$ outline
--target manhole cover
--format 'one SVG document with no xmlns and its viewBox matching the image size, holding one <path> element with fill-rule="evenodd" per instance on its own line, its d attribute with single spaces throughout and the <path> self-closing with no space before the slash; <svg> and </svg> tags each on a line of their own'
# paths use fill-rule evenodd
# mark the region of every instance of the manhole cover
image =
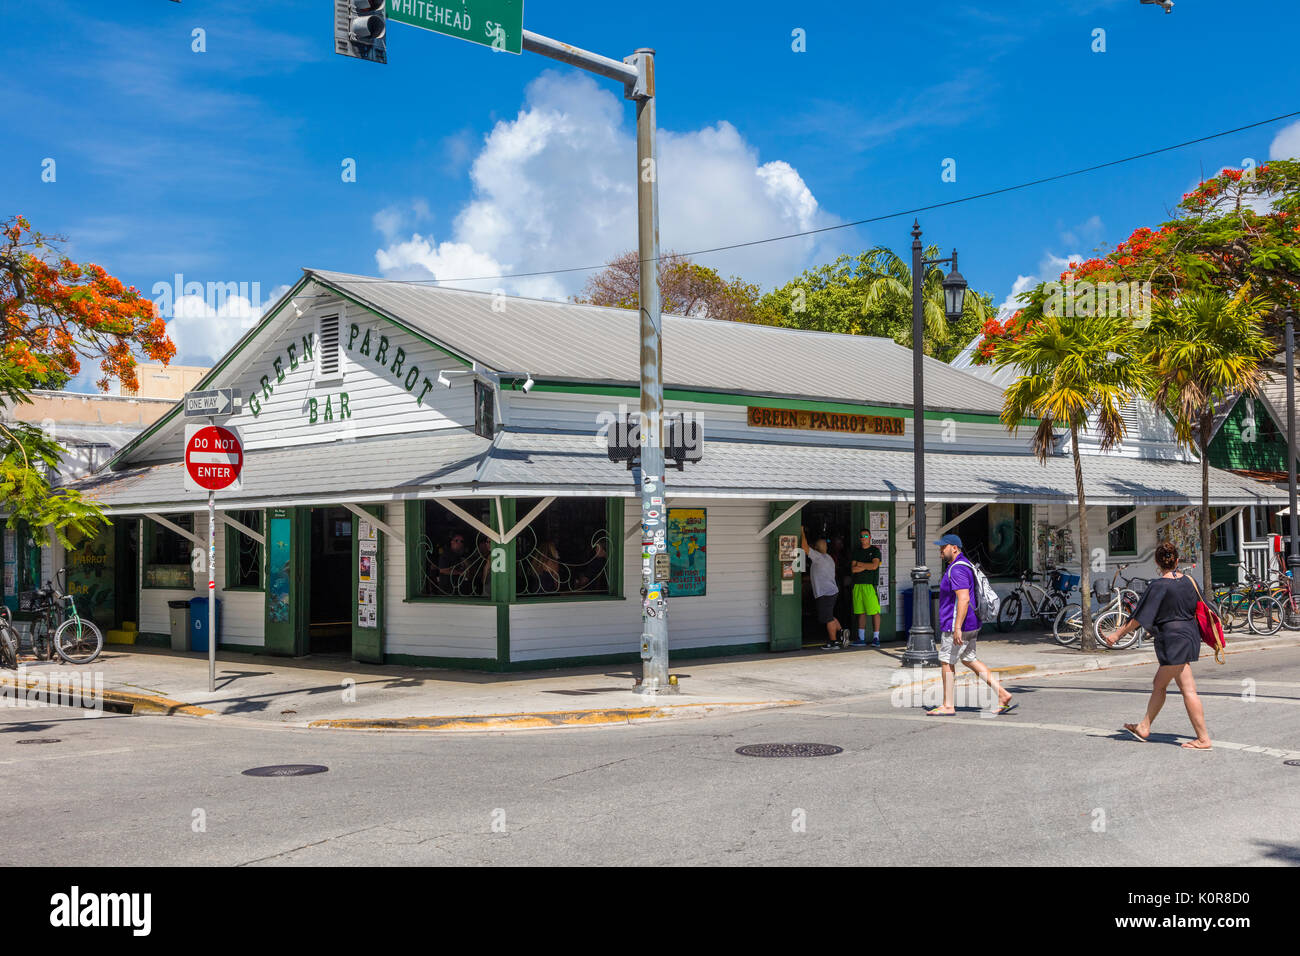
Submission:
<svg viewBox="0 0 1300 956">
<path fill-rule="evenodd" d="M 245 770 L 241 774 L 258 777 L 282 777 L 307 775 L 325 772 L 329 769 L 322 765 L 273 765 Z"/>
<path fill-rule="evenodd" d="M 1295 767 L 1300 767 L 1300 759 L 1285 760 L 1284 763 L 1285 765 Z"/>
<path fill-rule="evenodd" d="M 842 752 L 844 748 L 833 745 L 810 743 L 770 743 L 744 746 L 736 749 L 736 753 L 743 756 L 785 758 L 790 757 L 815 757 L 835 755 Z"/>
<path fill-rule="evenodd" d="M 18 744 L 55 744 L 61 742 L 61 738 L 26 738 L 14 741 Z"/>
</svg>

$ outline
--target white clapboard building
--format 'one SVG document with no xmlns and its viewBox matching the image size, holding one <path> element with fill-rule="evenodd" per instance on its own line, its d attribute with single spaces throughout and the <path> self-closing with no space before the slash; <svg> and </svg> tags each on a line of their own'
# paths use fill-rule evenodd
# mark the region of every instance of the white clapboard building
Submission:
<svg viewBox="0 0 1300 956">
<path fill-rule="evenodd" d="M 218 494 L 217 591 L 222 603 L 221 648 L 284 655 L 341 653 L 365 661 L 506 670 L 637 659 L 641 626 L 639 511 L 629 470 L 607 458 L 605 428 L 638 401 L 639 337 L 636 311 L 512 298 L 309 269 L 196 387 L 242 389 L 244 408 L 232 419 L 246 447 L 242 490 Z M 904 596 L 914 563 L 908 516 L 913 494 L 912 355 L 890 340 L 664 316 L 663 361 L 667 411 L 696 416 L 705 434 L 702 460 L 667 472 L 670 648 L 674 657 L 786 650 L 823 636 L 790 550 L 802 526 L 827 541 L 845 569 L 860 528 L 868 527 L 883 550 L 884 637 L 894 638 L 905 624 Z M 955 530 L 997 581 L 1068 559 L 1076 486 L 1068 453 L 1038 464 L 1029 449 L 1033 423 L 1011 435 L 999 421 L 1002 388 L 942 362 L 925 360 L 927 538 Z M 182 474 L 184 418 L 178 406 L 134 439 L 82 487 L 101 501 L 118 525 L 137 526 L 138 551 L 117 556 L 138 605 L 138 641 L 166 640 L 169 604 L 207 590 L 191 556 L 207 542 L 206 496 L 185 490 Z M 1194 524 L 1201 469 L 1155 432 L 1123 454 L 1091 459 L 1087 477 L 1096 545 L 1137 557 L 1156 535 Z M 1212 471 L 1212 503 L 1226 509 L 1274 502 L 1279 491 L 1228 471 Z M 926 559 L 936 580 L 940 563 L 933 547 Z"/>
</svg>

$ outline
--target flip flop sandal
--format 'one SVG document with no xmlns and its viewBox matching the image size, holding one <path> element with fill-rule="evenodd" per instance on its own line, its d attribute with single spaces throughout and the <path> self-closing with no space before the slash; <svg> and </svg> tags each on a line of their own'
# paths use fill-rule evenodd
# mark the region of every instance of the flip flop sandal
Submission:
<svg viewBox="0 0 1300 956">
<path fill-rule="evenodd" d="M 1003 715 L 1015 710 L 1018 706 L 1018 703 L 1013 702 L 1009 702 L 1006 704 L 1001 706 L 996 712 L 997 715 Z"/>
<path fill-rule="evenodd" d="M 1141 736 L 1133 729 L 1125 725 L 1122 729 L 1129 734 L 1135 739 L 1141 742 L 1145 743 L 1149 742 L 1149 738 Z"/>
<path fill-rule="evenodd" d="M 1208 752 L 1213 750 L 1213 747 L 1193 747 L 1184 745 L 1180 745 L 1180 749 L 1188 751 L 1203 752 Z"/>
<path fill-rule="evenodd" d="M 926 716 L 935 717 L 952 717 L 956 716 L 956 712 L 950 713 L 941 713 L 936 709 L 932 710 L 926 711 Z"/>
</svg>

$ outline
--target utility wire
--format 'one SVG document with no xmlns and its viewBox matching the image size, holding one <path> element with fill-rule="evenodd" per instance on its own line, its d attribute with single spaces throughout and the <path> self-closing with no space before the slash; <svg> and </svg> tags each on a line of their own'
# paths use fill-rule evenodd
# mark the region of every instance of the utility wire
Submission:
<svg viewBox="0 0 1300 956">
<path fill-rule="evenodd" d="M 1081 175 L 1139 160 L 1296 117 L 1300 117 L 1300 111 L 1294 111 L 1238 127 L 1106 162 L 946 201 L 935 203 L 815 229 L 673 254 L 673 258 L 687 258 L 793 239 L 807 237 L 967 203 Z M 608 263 L 597 265 L 495 275 L 441 279 L 420 279 L 406 280 L 361 277 L 360 282 L 375 282 L 411 284 L 470 282 L 537 277 L 595 271 L 606 268 Z"/>
</svg>

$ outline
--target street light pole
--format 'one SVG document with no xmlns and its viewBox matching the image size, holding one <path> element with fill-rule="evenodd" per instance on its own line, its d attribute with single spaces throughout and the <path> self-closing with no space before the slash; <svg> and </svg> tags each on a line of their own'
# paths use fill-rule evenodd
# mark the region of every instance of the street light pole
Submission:
<svg viewBox="0 0 1300 956">
<path fill-rule="evenodd" d="M 1297 586 L 1296 578 L 1300 571 L 1300 517 L 1297 513 L 1297 463 L 1295 393 L 1294 328 L 1294 312 L 1288 308 L 1285 324 L 1285 337 L 1287 384 L 1286 390 L 1288 441 L 1288 462 L 1290 543 L 1287 559 L 1290 591 L 1294 602 Z"/>
<path fill-rule="evenodd" d="M 913 615 L 908 634 L 908 644 L 902 658 L 903 666 L 931 666 L 939 664 L 931 618 L 930 579 L 926 559 L 926 538 L 924 474 L 923 326 L 922 305 L 923 251 L 919 221 L 914 220 L 912 250 L 913 415 L 914 459 L 914 509 L 915 563 L 911 573 L 913 588 Z"/>
<path fill-rule="evenodd" d="M 679 690 L 668 677 L 667 581 L 659 578 L 662 565 L 653 555 L 666 552 L 667 521 L 665 475 L 664 406 L 661 346 L 662 332 L 661 297 L 658 281 L 659 233 L 654 49 L 641 48 L 621 62 L 529 31 L 522 31 L 522 48 L 623 83 L 625 97 L 637 102 L 637 177 L 639 288 L 641 454 L 640 487 L 642 546 L 642 628 L 641 651 L 644 672 L 635 689 L 644 694 L 671 694 Z"/>
<path fill-rule="evenodd" d="M 660 291 L 658 281 L 659 238 L 654 51 L 642 48 L 635 52 L 647 87 L 646 95 L 637 99 L 638 216 L 640 344 L 640 407 L 642 427 L 641 467 L 642 551 L 658 551 L 667 529 L 663 420 L 664 404 L 661 353 L 662 324 Z M 669 683 L 666 581 L 657 580 L 659 562 L 642 562 L 643 593 L 642 638 L 643 677 L 637 689 L 644 694 L 672 693 L 677 688 Z"/>
<path fill-rule="evenodd" d="M 924 470 L 925 434 L 923 372 L 923 319 L 922 298 L 924 271 L 928 266 L 950 263 L 952 271 L 944 281 L 945 314 L 951 322 L 961 317 L 967 285 L 958 270 L 956 249 L 949 258 L 924 260 L 919 221 L 914 220 L 912 250 L 913 396 L 915 565 L 911 574 L 913 585 L 913 618 L 908 633 L 908 645 L 902 656 L 902 666 L 933 666 L 939 662 L 934 640 L 934 630 L 931 618 L 930 578 L 926 560 L 926 539 Z"/>
</svg>

